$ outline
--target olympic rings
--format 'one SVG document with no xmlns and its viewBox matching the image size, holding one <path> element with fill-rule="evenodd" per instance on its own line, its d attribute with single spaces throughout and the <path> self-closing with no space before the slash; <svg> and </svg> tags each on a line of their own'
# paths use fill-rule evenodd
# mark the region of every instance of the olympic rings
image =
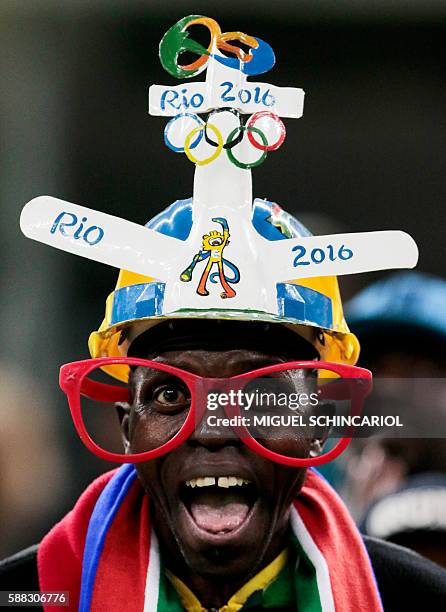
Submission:
<svg viewBox="0 0 446 612">
<path fill-rule="evenodd" d="M 239 126 L 241 125 L 240 118 L 240 113 L 235 109 L 228 107 L 224 107 L 217 109 L 213 110 L 208 116 L 207 121 L 215 114 L 227 111 L 235 115 L 239 120 Z M 241 142 L 243 138 L 243 132 L 241 129 L 239 136 L 232 141 L 227 140 L 227 142 L 222 146 L 226 150 L 232 148 Z M 206 126 L 204 132 L 206 142 L 215 147 L 219 146 L 215 142 L 208 137 L 207 132 Z"/>
<path fill-rule="evenodd" d="M 267 148 L 266 146 L 268 142 L 266 137 L 264 133 L 259 129 L 248 125 L 235 128 L 235 129 L 230 133 L 228 137 L 228 141 L 232 141 L 231 140 L 239 128 L 240 130 L 242 134 L 246 131 L 248 132 L 248 136 L 252 132 L 259 134 L 262 140 L 264 148 L 262 154 L 258 160 L 254 162 L 248 163 L 244 163 L 236 159 L 231 149 L 227 149 L 226 153 L 230 161 L 239 168 L 246 169 L 252 168 L 260 165 L 265 159 L 267 155 Z"/>
<path fill-rule="evenodd" d="M 262 145 L 255 140 L 252 129 L 248 131 L 248 138 L 251 144 L 258 149 L 265 151 L 270 151 L 277 150 L 283 143 L 285 139 L 286 134 L 286 130 L 284 125 L 281 119 L 275 114 L 270 111 L 260 111 L 253 114 L 247 124 L 247 126 L 252 127 L 257 120 L 267 116 L 272 118 L 278 125 L 280 132 L 278 140 L 274 143 L 270 145 L 263 143 Z"/>
<path fill-rule="evenodd" d="M 205 123 L 197 114 L 184 112 L 173 117 L 167 124 L 164 131 L 164 139 L 167 146 L 175 152 L 184 152 L 190 161 L 201 166 L 209 164 L 217 158 L 223 149 L 226 151 L 229 161 L 241 169 L 248 169 L 260 165 L 265 159 L 268 152 L 278 149 L 284 141 L 286 132 L 284 124 L 278 116 L 269 111 L 260 111 L 253 114 L 245 126 L 240 119 L 240 114 L 236 109 L 228 108 L 220 108 L 211 112 Z M 179 147 L 173 144 L 169 138 L 169 130 L 176 120 L 182 117 L 189 117 L 197 123 L 197 127 L 193 128 L 187 135 L 183 147 Z M 230 132 L 225 143 L 219 128 L 208 120 L 214 115 L 227 110 L 239 118 L 239 125 Z M 249 141 L 254 147 L 263 152 L 257 161 L 245 163 L 236 158 L 232 150 L 242 142 L 245 132 L 247 132 Z M 253 125 L 263 117 L 271 117 L 279 127 L 279 137 L 276 142 L 269 144 L 265 133 Z M 203 134 L 207 143 L 216 149 L 208 158 L 199 159 L 192 153 L 192 149 L 196 148 L 203 139 Z M 215 134 L 216 142 L 209 136 L 208 129 Z M 258 135 L 261 142 L 256 139 L 254 135 Z"/>
<path fill-rule="evenodd" d="M 221 133 L 215 125 L 207 123 L 207 127 L 213 131 L 217 138 L 218 145 L 214 153 L 209 157 L 202 160 L 198 160 L 191 152 L 192 145 L 190 144 L 192 139 L 196 133 L 202 133 L 206 128 L 206 124 L 204 124 L 195 128 L 190 132 L 186 138 L 184 146 L 184 150 L 189 160 L 196 164 L 200 166 L 206 165 L 212 162 L 219 156 L 221 151 L 223 147 L 223 138 Z"/>
<path fill-rule="evenodd" d="M 165 143 L 169 148 L 175 152 L 185 152 L 184 147 L 177 147 L 169 140 L 168 135 L 168 131 L 175 121 L 182 117 L 189 117 L 196 121 L 199 127 L 203 125 L 203 121 L 196 114 L 184 112 L 174 116 L 166 125 L 164 131 L 164 139 Z M 197 138 L 190 146 L 190 150 L 194 148 L 201 142 L 203 135 L 203 131 L 199 131 Z"/>
</svg>

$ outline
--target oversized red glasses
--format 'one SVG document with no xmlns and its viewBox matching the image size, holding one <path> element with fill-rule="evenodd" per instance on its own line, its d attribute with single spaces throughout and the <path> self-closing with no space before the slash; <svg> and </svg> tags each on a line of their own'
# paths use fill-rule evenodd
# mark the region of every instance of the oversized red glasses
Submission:
<svg viewBox="0 0 446 612">
<path fill-rule="evenodd" d="M 317 361 L 296 361 L 271 365 L 228 378 L 206 378 L 170 365 L 137 358 L 98 358 L 69 363 L 62 366 L 60 372 L 60 386 L 67 396 L 76 430 L 87 448 L 101 458 L 111 461 L 135 463 L 157 458 L 173 450 L 190 438 L 207 440 L 206 444 L 223 443 L 227 439 L 236 438 L 252 450 L 273 461 L 293 467 L 317 466 L 336 458 L 349 444 L 352 434 L 351 426 L 324 445 L 334 415 L 360 415 L 364 399 L 371 389 L 373 375 L 367 370 L 353 366 Z M 124 384 L 104 382 L 103 367 L 124 364 L 130 368 L 129 382 Z"/>
</svg>

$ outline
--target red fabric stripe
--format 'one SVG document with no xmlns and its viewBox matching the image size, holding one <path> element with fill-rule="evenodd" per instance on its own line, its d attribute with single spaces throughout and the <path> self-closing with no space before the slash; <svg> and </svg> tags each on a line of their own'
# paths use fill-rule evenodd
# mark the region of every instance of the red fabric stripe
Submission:
<svg viewBox="0 0 446 612">
<path fill-rule="evenodd" d="M 382 612 L 382 609 L 369 558 L 360 534 L 342 501 L 333 489 L 321 478 L 308 470 L 304 487 L 296 502 L 297 509 L 307 529 L 328 564 L 336 612 Z"/>
<path fill-rule="evenodd" d="M 144 609 L 144 596 L 150 546 L 149 518 L 148 513 L 149 509 L 148 496 L 144 494 L 140 482 L 136 479 L 116 514 L 107 534 L 97 571 L 91 606 L 91 612 L 120 612 L 130 609 L 134 612 Z"/>
<path fill-rule="evenodd" d="M 40 591 L 70 591 L 70 610 L 77 610 L 79 605 L 80 587 L 84 546 L 89 522 L 94 506 L 100 494 L 116 470 L 100 475 L 81 496 L 72 510 L 58 523 L 51 530 L 43 539 L 39 546 L 37 558 Z M 67 612 L 67 607 L 58 606 L 44 607 L 45 612 Z"/>
</svg>

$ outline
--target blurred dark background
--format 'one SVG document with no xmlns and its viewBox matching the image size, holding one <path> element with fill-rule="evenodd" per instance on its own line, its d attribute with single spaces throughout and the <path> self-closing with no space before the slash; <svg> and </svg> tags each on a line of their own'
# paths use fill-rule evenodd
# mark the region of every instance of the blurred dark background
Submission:
<svg viewBox="0 0 446 612">
<path fill-rule="evenodd" d="M 287 120 L 286 144 L 253 173 L 254 196 L 270 198 L 308 223 L 313 232 L 400 229 L 410 232 L 420 247 L 419 269 L 444 276 L 446 169 L 445 71 L 446 3 L 438 1 L 355 1 L 203 2 L 119 0 L 64 1 L 38 0 L 31 2 L 3 0 L 0 6 L 0 206 L 1 304 L 0 383 L 5 392 L 0 405 L 0 510 L 1 556 L 37 540 L 69 508 L 90 478 L 108 467 L 94 459 L 77 439 L 65 401 L 56 383 L 60 363 L 88 357 L 87 337 L 102 321 L 106 297 L 114 287 L 117 270 L 53 250 L 24 238 L 18 228 L 21 206 L 37 195 L 48 194 L 143 223 L 174 200 L 192 195 L 193 165 L 164 147 L 162 133 L 166 120 L 147 116 L 147 87 L 153 83 L 174 83 L 158 62 L 158 44 L 165 31 L 182 16 L 196 12 L 216 18 L 224 31 L 241 30 L 267 40 L 276 51 L 277 66 L 260 80 L 284 86 L 302 87 L 306 92 L 304 116 L 299 120 Z M 377 276 L 367 275 L 340 282 L 346 298 Z M 23 423 L 32 428 L 38 443 L 28 444 Z M 49 501 L 34 509 L 36 495 Z"/>
</svg>

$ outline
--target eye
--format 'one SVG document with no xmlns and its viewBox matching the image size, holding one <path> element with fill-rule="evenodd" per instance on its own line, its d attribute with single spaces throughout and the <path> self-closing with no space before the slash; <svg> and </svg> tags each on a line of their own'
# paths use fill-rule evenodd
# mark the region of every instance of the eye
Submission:
<svg viewBox="0 0 446 612">
<path fill-rule="evenodd" d="M 157 388 L 153 393 L 153 401 L 163 408 L 181 409 L 189 405 L 190 399 L 188 392 L 183 388 L 176 384 L 170 383 Z"/>
<path fill-rule="evenodd" d="M 165 372 L 140 368 L 136 374 L 132 378 L 130 386 L 132 402 L 135 412 L 140 415 L 148 415 L 154 413 L 177 414 L 184 410 L 189 409 L 191 402 L 191 394 L 187 384 L 178 377 Z"/>
</svg>

